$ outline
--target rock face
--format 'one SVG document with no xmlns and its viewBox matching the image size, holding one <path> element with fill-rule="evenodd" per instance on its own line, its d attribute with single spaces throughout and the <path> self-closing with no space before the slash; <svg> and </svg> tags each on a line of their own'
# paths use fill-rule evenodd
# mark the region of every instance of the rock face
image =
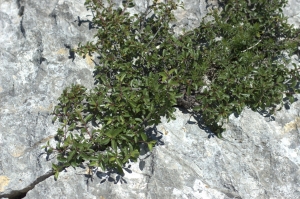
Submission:
<svg viewBox="0 0 300 199">
<path fill-rule="evenodd" d="M 22 1 L 0 0 L 0 57 L 1 61 L 0 66 L 0 166 L 0 197 L 11 197 L 27 191 L 32 188 L 35 183 L 50 175 L 51 162 L 45 162 L 45 157 L 41 156 L 41 146 L 53 137 L 56 127 L 51 124 L 50 113 L 64 87 L 77 82 L 90 87 L 93 83 L 92 77 L 93 63 L 89 60 L 83 60 L 76 57 L 76 64 L 69 52 L 68 46 L 74 47 L 80 42 L 92 37 L 92 32 L 84 21 L 80 21 L 79 16 L 85 16 L 89 14 L 81 1 Z"/>
<path fill-rule="evenodd" d="M 128 164 L 126 176 L 119 176 L 112 172 L 89 171 L 85 168 L 68 168 L 60 174 L 58 181 L 53 180 L 51 168 L 51 160 L 47 161 L 41 148 L 48 140 L 52 141 L 58 127 L 51 123 L 51 113 L 62 90 L 71 83 L 79 83 L 89 88 L 93 85 L 93 60 L 88 55 L 85 60 L 73 54 L 69 49 L 76 47 L 78 43 L 90 40 L 95 32 L 88 20 L 91 19 L 91 14 L 84 6 L 84 0 L 46 0 L 42 1 L 30 0 L 0 0 L 0 141 L 0 198 L 96 198 L 114 199 L 119 198 L 145 198 L 149 199 L 172 198 L 209 198 L 214 199 L 249 198 L 300 198 L 300 130 L 300 101 L 277 113 L 275 121 L 271 121 L 259 114 L 246 109 L 238 116 L 231 115 L 223 140 L 212 138 L 208 139 L 208 133 L 198 125 L 197 118 L 190 117 L 190 114 L 178 109 L 176 113 L 177 119 L 169 123 L 163 118 L 161 124 L 155 129 L 148 130 L 158 137 L 160 145 L 150 154 L 144 154 L 137 163 Z M 184 0 L 186 10 L 178 10 L 176 14 L 178 21 L 178 31 L 184 27 L 188 29 L 196 27 L 209 8 L 216 5 L 217 1 L 191 0 Z M 290 22 L 300 27 L 300 5 L 298 1 L 290 0 L 289 5 L 285 10 Z M 131 12 L 139 12 L 145 8 L 145 1 L 140 0 Z M 121 0 L 114 0 L 116 4 L 121 4 Z"/>
</svg>

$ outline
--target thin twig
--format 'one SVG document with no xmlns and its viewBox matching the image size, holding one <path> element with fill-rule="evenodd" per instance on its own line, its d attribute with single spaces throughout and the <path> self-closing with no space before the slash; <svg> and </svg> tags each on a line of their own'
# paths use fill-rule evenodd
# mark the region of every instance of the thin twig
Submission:
<svg viewBox="0 0 300 199">
<path fill-rule="evenodd" d="M 147 45 L 146 48 L 148 48 L 148 47 L 152 42 L 162 27 L 161 25 L 160 27 L 157 32 L 156 32 L 154 36 L 151 40 Z"/>
<path fill-rule="evenodd" d="M 241 51 L 243 52 L 247 52 L 246 51 L 251 49 L 258 45 L 261 41 L 260 39 L 256 44 L 250 47 L 245 50 Z"/>
</svg>

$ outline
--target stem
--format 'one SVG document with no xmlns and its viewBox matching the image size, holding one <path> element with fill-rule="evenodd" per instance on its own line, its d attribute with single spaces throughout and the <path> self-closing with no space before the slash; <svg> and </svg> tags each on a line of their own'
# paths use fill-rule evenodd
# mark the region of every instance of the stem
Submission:
<svg viewBox="0 0 300 199">
<path fill-rule="evenodd" d="M 256 44 L 250 47 L 245 50 L 241 51 L 242 52 L 246 52 L 246 51 L 251 49 L 258 45 L 261 41 L 260 39 Z"/>
</svg>

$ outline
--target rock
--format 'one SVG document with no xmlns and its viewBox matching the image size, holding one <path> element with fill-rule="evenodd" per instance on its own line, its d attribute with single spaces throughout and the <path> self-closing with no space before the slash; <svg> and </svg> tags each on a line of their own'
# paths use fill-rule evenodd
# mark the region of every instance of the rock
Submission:
<svg viewBox="0 0 300 199">
<path fill-rule="evenodd" d="M 300 26 L 300 15 L 299 10 L 300 2 L 297 0 L 289 0 L 287 5 L 283 10 L 283 12 L 286 17 L 288 17 L 288 21 L 289 23 L 294 25 L 295 28 L 299 28 Z"/>
<path fill-rule="evenodd" d="M 137 163 L 131 163 L 124 177 L 112 175 L 98 171 L 94 172 L 92 181 L 88 171 L 83 168 L 69 168 L 62 172 L 57 183 L 51 177 L 40 183 L 32 190 L 28 192 L 26 198 L 57 198 L 62 195 L 68 198 L 104 198 L 108 199 L 135 198 L 213 198 L 217 199 L 226 198 L 299 198 L 300 173 L 299 166 L 300 161 L 299 142 L 299 133 L 297 129 L 300 120 L 298 116 L 300 109 L 300 101 L 293 104 L 289 110 L 284 110 L 277 113 L 275 121 L 269 121 L 259 114 L 246 109 L 237 117 L 231 115 L 227 126 L 227 130 L 224 134 L 225 140 L 213 138 L 208 139 L 208 133 L 198 125 L 198 120 L 179 110 L 175 114 L 177 119 L 168 123 L 166 119 L 162 118 L 162 123 L 157 128 L 158 135 L 161 136 L 160 145 L 155 148 L 152 154 L 144 154 Z"/>
<path fill-rule="evenodd" d="M 52 118 L 50 114 L 64 88 L 74 83 L 79 83 L 89 88 L 93 87 L 93 56 L 83 59 L 72 52 L 70 48 L 76 48 L 79 42 L 89 41 L 96 31 L 90 25 L 91 14 L 84 6 L 84 0 L 46 0 L 42 1 L 28 0 L 0 0 L 0 7 L 0 123 L 0 198 L 107 198 L 197 198 L 225 199 L 234 198 L 300 198 L 300 172 L 299 168 L 300 160 L 299 147 L 300 101 L 278 112 L 273 122 L 258 113 L 246 109 L 238 116 L 231 115 L 224 134 L 225 139 L 208 138 L 209 132 L 198 124 L 198 119 L 181 110 L 176 111 L 177 119 L 168 123 L 164 117 L 156 129 L 149 129 L 159 140 L 160 145 L 155 147 L 153 153 L 147 153 L 140 157 L 138 163 L 128 163 L 125 176 L 119 176 L 113 171 L 88 171 L 85 166 L 74 168 L 68 168 L 60 174 L 58 181 L 54 181 L 51 165 L 55 158 L 48 161 L 41 147 L 48 141 L 52 142 L 58 126 L 51 123 Z M 217 1 L 191 0 L 184 0 L 186 10 L 179 9 L 176 13 L 176 30 L 179 35 L 183 28 L 191 29 L 197 26 L 209 8 L 216 5 Z M 289 5 L 284 11 L 291 23 L 299 26 L 299 2 L 290 0 Z M 146 5 L 145 1 L 140 0 L 131 13 L 143 11 Z M 122 0 L 113 0 L 117 5 L 121 5 Z"/>
<path fill-rule="evenodd" d="M 0 57 L 1 61 L 0 74 L 0 187 L 0 197 L 11 197 L 21 193 L 25 193 L 37 183 L 50 175 L 51 163 L 46 161 L 41 148 L 47 141 L 52 139 L 57 127 L 51 124 L 51 113 L 63 88 L 73 83 L 80 83 L 88 87 L 93 85 L 92 73 L 94 64 L 88 59 L 84 60 L 70 53 L 70 48 L 76 47 L 80 41 L 86 41 L 93 36 L 95 30 L 89 30 L 89 23 L 82 21 L 79 17 L 87 18 L 90 13 L 86 10 L 83 0 L 71 1 L 9 1 L 0 0 Z"/>
</svg>

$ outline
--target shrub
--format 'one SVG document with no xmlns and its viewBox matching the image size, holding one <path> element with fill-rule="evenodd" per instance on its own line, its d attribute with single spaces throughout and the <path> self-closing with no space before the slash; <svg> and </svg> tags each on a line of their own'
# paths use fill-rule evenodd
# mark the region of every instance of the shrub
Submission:
<svg viewBox="0 0 300 199">
<path fill-rule="evenodd" d="M 175 20 L 173 12 L 179 5 L 171 1 L 160 3 L 156 0 L 142 13 L 131 15 L 127 12 L 128 7 L 133 7 L 133 1 L 124 1 L 123 7 L 115 9 L 110 1 L 107 7 L 101 0 L 86 0 L 85 5 L 94 13 L 93 24 L 98 30 L 95 36 L 96 41 L 80 45 L 76 52 L 84 57 L 96 53 L 100 58 L 100 63 L 96 64 L 94 73 L 95 87 L 89 91 L 81 85 L 73 85 L 65 89 L 59 99 L 59 104 L 55 107 L 53 123 L 57 118 L 61 125 L 55 137 L 57 143 L 56 147 L 45 146 L 48 154 L 57 153 L 58 164 L 53 164 L 56 179 L 61 169 L 70 166 L 76 167 L 84 161 L 88 162 L 90 167 L 115 168 L 123 175 L 123 165 L 130 160 L 136 161 L 140 153 L 140 145 L 145 144 L 151 151 L 156 142 L 144 133 L 146 128 L 159 123 L 162 116 L 173 119 L 175 106 L 181 106 L 189 110 L 194 114 L 200 114 L 205 125 L 221 139 L 223 130 L 222 125 L 231 113 L 240 113 L 245 106 L 249 107 L 253 110 L 267 110 L 270 114 L 274 113 L 277 104 L 293 102 L 293 94 L 297 92 L 297 82 L 299 78 L 299 68 L 294 64 L 294 69 L 287 69 L 285 65 L 290 62 L 289 56 L 284 56 L 284 52 L 291 54 L 296 52 L 298 45 L 299 31 L 288 24 L 280 9 L 286 5 L 285 0 L 273 0 L 271 4 L 268 0 L 223 0 L 218 9 L 212 10 L 196 29 L 187 31 L 182 35 L 175 36 L 171 25 Z"/>
</svg>

